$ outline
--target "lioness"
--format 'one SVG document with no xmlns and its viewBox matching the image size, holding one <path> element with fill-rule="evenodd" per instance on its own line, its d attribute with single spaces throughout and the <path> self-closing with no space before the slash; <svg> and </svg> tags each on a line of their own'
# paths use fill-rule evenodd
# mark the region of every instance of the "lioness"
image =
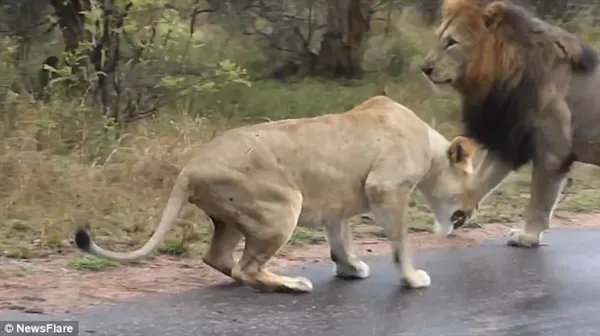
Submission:
<svg viewBox="0 0 600 336">
<path fill-rule="evenodd" d="M 371 273 L 369 267 L 355 255 L 352 245 L 352 234 L 347 222 L 347 218 L 369 211 L 384 229 L 393 250 L 393 259 L 409 287 L 418 288 L 430 286 L 430 278 L 426 271 L 414 269 L 408 238 L 407 208 L 411 192 L 416 187 L 426 199 L 435 214 L 436 232 L 452 232 L 454 221 L 460 221 L 475 209 L 468 209 L 470 195 L 465 193 L 473 173 L 472 157 L 475 147 L 472 141 L 462 137 L 455 138 L 451 143 L 409 109 L 384 96 L 374 96 L 345 113 L 264 123 L 228 130 L 204 145 L 196 156 L 180 172 L 157 229 L 149 241 L 141 248 L 132 252 L 115 252 L 98 247 L 84 230 L 77 231 L 75 241 L 80 249 L 98 256 L 124 261 L 144 257 L 157 247 L 173 224 L 186 200 L 204 211 L 214 223 L 214 233 L 210 247 L 203 258 L 204 262 L 227 276 L 261 291 L 310 292 L 313 286 L 310 280 L 303 277 L 287 277 L 272 273 L 265 268 L 266 263 L 289 239 L 297 225 L 308 227 L 323 227 L 330 247 L 330 254 L 338 277 L 365 278 Z M 246 245 L 240 260 L 235 262 L 233 252 L 243 235 Z"/>
<path fill-rule="evenodd" d="M 571 166 L 576 161 L 600 166 L 600 73 L 598 52 L 582 42 L 575 36 L 534 16 L 521 7 L 501 1 L 447 0 L 443 4 L 442 21 L 436 33 L 437 42 L 425 59 L 421 69 L 431 83 L 452 88 L 461 95 L 465 135 L 478 141 L 488 152 L 475 174 L 474 200 L 479 203 L 498 186 L 510 172 L 532 161 L 531 196 L 525 212 L 525 224 L 523 230 L 513 230 L 508 245 L 532 247 L 539 246 L 544 231 L 548 229 L 558 199 Z"/>
</svg>

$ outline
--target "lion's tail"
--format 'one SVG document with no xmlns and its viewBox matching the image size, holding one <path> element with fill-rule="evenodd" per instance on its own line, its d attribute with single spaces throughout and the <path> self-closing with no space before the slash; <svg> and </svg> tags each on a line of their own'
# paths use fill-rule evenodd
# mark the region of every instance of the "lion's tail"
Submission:
<svg viewBox="0 0 600 336">
<path fill-rule="evenodd" d="M 185 173 L 181 173 L 176 181 L 162 216 L 160 223 L 150 239 L 140 248 L 136 250 L 128 252 L 118 252 L 105 249 L 98 246 L 92 241 L 88 232 L 83 229 L 79 229 L 76 233 L 75 238 L 75 243 L 81 250 L 99 257 L 121 261 L 133 261 L 144 257 L 150 254 L 163 240 L 165 235 L 172 227 L 182 207 L 187 199 L 188 191 L 188 182 L 189 176 Z"/>
</svg>

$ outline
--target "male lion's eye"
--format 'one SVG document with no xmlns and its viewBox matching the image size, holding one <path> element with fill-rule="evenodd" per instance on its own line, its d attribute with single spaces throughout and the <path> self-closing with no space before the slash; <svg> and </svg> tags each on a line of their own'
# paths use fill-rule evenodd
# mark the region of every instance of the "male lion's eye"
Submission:
<svg viewBox="0 0 600 336">
<path fill-rule="evenodd" d="M 448 37 L 446 43 L 446 48 L 448 48 L 458 43 L 457 42 L 457 41 L 450 37 Z"/>
</svg>

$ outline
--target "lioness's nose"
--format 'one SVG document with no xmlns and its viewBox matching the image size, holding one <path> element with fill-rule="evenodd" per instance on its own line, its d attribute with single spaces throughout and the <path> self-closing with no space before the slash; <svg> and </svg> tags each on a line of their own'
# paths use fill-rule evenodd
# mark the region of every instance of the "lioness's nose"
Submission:
<svg viewBox="0 0 600 336">
<path fill-rule="evenodd" d="M 426 76 L 430 76 L 433 71 L 433 66 L 427 63 L 425 63 L 421 66 L 421 70 Z"/>
</svg>

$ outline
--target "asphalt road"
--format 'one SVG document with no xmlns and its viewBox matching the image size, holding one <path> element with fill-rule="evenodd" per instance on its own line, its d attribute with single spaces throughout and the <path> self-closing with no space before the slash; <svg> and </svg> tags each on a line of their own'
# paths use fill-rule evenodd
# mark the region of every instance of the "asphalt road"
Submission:
<svg viewBox="0 0 600 336">
<path fill-rule="evenodd" d="M 504 240 L 496 240 L 478 248 L 420 251 L 416 254 L 416 264 L 428 271 L 432 278 L 432 287 L 416 291 L 402 289 L 390 258 L 367 259 L 373 270 L 369 279 L 350 281 L 333 278 L 330 263 L 316 263 L 292 273 L 305 275 L 314 281 L 314 290 L 311 294 L 294 295 L 257 293 L 245 287 L 224 286 L 192 291 L 176 295 L 151 297 L 110 307 L 95 308 L 66 317 L 80 321 L 80 335 L 113 336 L 148 336 L 271 335 L 352 336 L 356 335 L 443 336 L 600 336 L 600 231 L 569 231 L 555 229 L 545 235 L 546 246 L 534 249 L 504 247 Z M 49 317 L 0 311 L 0 320 L 21 319 L 41 320 Z"/>
</svg>

